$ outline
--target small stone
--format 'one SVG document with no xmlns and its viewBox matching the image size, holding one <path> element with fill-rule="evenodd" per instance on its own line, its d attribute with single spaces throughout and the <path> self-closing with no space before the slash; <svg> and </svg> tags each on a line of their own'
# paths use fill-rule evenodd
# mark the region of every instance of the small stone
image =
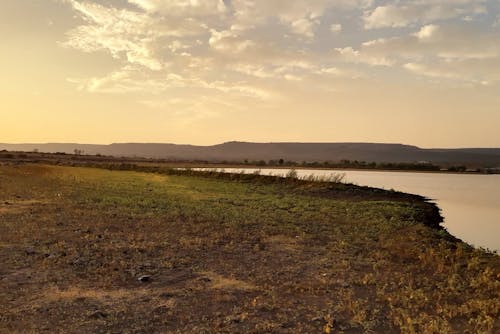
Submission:
<svg viewBox="0 0 500 334">
<path fill-rule="evenodd" d="M 138 280 L 139 281 L 144 283 L 152 281 L 151 280 L 151 276 L 147 275 L 143 275 L 139 277 Z"/>
<path fill-rule="evenodd" d="M 31 248 L 27 248 L 25 251 L 26 255 L 35 255 L 36 253 L 35 249 Z"/>
<path fill-rule="evenodd" d="M 226 316 L 225 320 L 226 324 L 233 323 L 241 323 L 243 320 L 240 316 L 234 315 L 230 316 Z"/>
<path fill-rule="evenodd" d="M 101 311 L 97 311 L 93 313 L 90 316 L 90 318 L 97 319 L 102 319 L 107 317 L 109 315 Z"/>
<path fill-rule="evenodd" d="M 206 277 L 202 277 L 198 279 L 202 282 L 209 283 L 212 281 L 210 278 Z"/>
<path fill-rule="evenodd" d="M 352 285 L 347 282 L 343 280 L 339 280 L 341 279 L 337 280 L 337 284 L 341 286 L 343 288 L 348 288 Z"/>
<path fill-rule="evenodd" d="M 173 293 L 166 292 L 161 294 L 160 293 L 160 297 L 165 299 L 169 299 L 175 296 Z"/>
</svg>

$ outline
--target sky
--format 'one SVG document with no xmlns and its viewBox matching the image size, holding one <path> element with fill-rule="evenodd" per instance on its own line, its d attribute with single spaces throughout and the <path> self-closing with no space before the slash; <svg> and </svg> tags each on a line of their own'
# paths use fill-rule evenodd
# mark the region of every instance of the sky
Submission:
<svg viewBox="0 0 500 334">
<path fill-rule="evenodd" d="M 106 144 L 116 142 L 156 142 L 210 145 L 234 140 L 260 142 L 369 142 L 413 144 L 422 147 L 500 147 L 500 0 L 111 0 L 1 0 L 0 8 L 0 142 L 18 143 L 69 142 Z"/>
</svg>

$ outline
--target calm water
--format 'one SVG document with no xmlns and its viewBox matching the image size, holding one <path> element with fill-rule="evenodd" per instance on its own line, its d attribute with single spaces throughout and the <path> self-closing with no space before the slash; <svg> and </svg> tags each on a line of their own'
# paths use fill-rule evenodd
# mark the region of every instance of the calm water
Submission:
<svg viewBox="0 0 500 334">
<path fill-rule="evenodd" d="M 370 171 L 313 170 L 297 170 L 299 176 L 310 175 L 328 175 L 332 173 L 345 173 L 344 181 L 349 183 L 387 189 L 392 189 L 408 193 L 418 194 L 431 199 L 441 208 L 444 219 L 444 225 L 450 233 L 468 243 L 477 247 L 482 247 L 500 251 L 500 175 L 480 175 L 458 174 L 430 173 Z M 261 169 L 262 174 L 286 174 L 288 169 Z M 224 169 L 228 172 L 240 171 L 243 169 Z M 256 169 L 247 169 L 247 173 Z"/>
</svg>

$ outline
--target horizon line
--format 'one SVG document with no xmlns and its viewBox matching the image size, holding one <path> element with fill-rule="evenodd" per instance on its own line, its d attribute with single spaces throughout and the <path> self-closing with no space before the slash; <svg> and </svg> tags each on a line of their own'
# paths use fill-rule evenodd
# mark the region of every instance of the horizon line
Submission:
<svg viewBox="0 0 500 334">
<path fill-rule="evenodd" d="M 412 147 L 420 149 L 437 149 L 435 150 L 444 149 L 500 149 L 500 147 L 488 146 L 474 146 L 467 147 L 463 146 L 459 147 L 421 147 L 416 145 L 393 142 L 370 142 L 362 141 L 358 142 L 354 141 L 322 142 L 288 141 L 265 141 L 261 142 L 253 141 L 229 140 L 231 141 L 225 141 L 221 143 L 205 145 L 195 144 L 181 144 L 169 142 L 115 142 L 103 144 L 104 143 L 90 143 L 68 142 L 32 142 L 10 143 L 0 142 L 0 145 L 77 145 L 100 146 L 123 145 L 164 145 L 187 146 L 210 147 L 233 143 L 250 144 L 318 144 L 322 145 L 329 144 L 360 144 L 383 145 L 395 145 Z"/>
</svg>

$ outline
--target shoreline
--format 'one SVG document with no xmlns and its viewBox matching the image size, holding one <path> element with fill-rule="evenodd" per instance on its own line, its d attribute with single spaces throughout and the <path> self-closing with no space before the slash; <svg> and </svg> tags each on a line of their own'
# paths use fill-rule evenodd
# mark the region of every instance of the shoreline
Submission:
<svg viewBox="0 0 500 334">
<path fill-rule="evenodd" d="M 34 152 L 12 151 L 0 151 L 0 161 L 23 161 L 30 162 L 30 161 L 51 163 L 51 164 L 60 162 L 73 163 L 84 162 L 107 163 L 131 163 L 141 165 L 154 165 L 190 168 L 205 168 L 209 169 L 218 168 L 251 169 L 284 169 L 307 170 L 340 171 L 362 171 L 385 172 L 412 173 L 454 174 L 461 175 L 499 175 L 500 171 L 461 171 L 439 170 L 407 169 L 367 168 L 355 168 L 351 167 L 347 168 L 339 167 L 319 167 L 295 165 L 271 166 L 252 165 L 248 164 L 186 161 L 170 161 L 166 159 L 158 159 L 134 157 L 123 157 L 92 155 L 82 155 Z"/>
</svg>

